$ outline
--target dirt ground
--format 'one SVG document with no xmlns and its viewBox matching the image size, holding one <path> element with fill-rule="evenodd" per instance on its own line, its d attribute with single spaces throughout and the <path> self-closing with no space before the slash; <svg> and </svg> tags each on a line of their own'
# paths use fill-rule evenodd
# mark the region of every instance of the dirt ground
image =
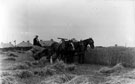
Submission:
<svg viewBox="0 0 135 84">
<path fill-rule="evenodd" d="M 57 64 L 59 65 L 59 69 L 54 68 L 54 64 L 50 64 L 43 59 L 39 61 L 35 61 L 32 57 L 30 53 L 24 52 L 12 52 L 14 51 L 2 52 L 1 50 L 0 55 L 0 70 L 1 84 L 135 84 L 135 72 L 134 68 L 127 68 L 123 67 L 122 69 L 116 70 L 111 71 L 112 67 L 111 69 L 109 66 L 105 66 L 90 64 L 71 64 L 75 66 L 73 66 L 69 68 L 63 68 L 63 66 L 62 64 Z M 104 73 L 100 71 L 107 68 L 105 67 L 109 68 Z M 64 65 L 69 66 L 71 65 L 68 65 L 64 64 Z M 108 70 L 110 71 L 112 72 L 107 72 Z"/>
</svg>

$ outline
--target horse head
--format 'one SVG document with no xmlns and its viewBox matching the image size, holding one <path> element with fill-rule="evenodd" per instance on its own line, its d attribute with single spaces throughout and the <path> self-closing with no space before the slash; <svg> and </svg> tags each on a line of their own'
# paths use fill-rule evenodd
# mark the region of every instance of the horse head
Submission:
<svg viewBox="0 0 135 84">
<path fill-rule="evenodd" d="M 68 50 L 74 51 L 72 50 L 75 50 L 74 44 L 73 44 L 72 40 L 68 40 L 70 41 L 67 41 L 67 44 L 68 48 L 67 46 Z"/>
<path fill-rule="evenodd" d="M 93 50 L 94 48 L 94 40 L 91 38 L 89 38 L 88 41 L 88 43 Z"/>
<path fill-rule="evenodd" d="M 87 47 L 89 44 L 91 48 L 94 49 L 94 40 L 91 38 L 87 38 L 89 39 L 83 40 L 83 42 L 85 47 Z"/>
</svg>

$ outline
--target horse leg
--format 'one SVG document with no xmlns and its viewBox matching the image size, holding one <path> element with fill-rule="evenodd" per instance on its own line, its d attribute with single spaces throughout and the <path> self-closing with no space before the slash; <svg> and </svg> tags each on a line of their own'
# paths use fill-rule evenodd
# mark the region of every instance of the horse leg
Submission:
<svg viewBox="0 0 135 84">
<path fill-rule="evenodd" d="M 79 59 L 78 61 L 81 65 L 82 55 L 83 54 L 79 54 Z"/>
<path fill-rule="evenodd" d="M 70 59 L 71 57 L 71 63 L 75 62 L 74 61 L 74 52 L 71 52 Z"/>
<path fill-rule="evenodd" d="M 68 54 L 67 59 L 68 57 L 67 61 L 68 59 L 68 63 L 72 63 L 72 54 L 70 54 L 72 53 Z"/>
<path fill-rule="evenodd" d="M 50 63 L 53 64 L 53 57 L 51 55 L 50 59 Z"/>
<path fill-rule="evenodd" d="M 69 53 L 68 55 L 65 55 L 65 59 L 66 63 L 70 63 L 69 57 Z"/>
<path fill-rule="evenodd" d="M 67 60 L 66 55 L 62 54 L 62 62 L 63 60 L 66 64 Z"/>
<path fill-rule="evenodd" d="M 85 54 L 83 52 L 82 57 L 82 63 L 84 63 L 84 56 Z"/>
<path fill-rule="evenodd" d="M 67 54 L 63 54 L 62 57 L 63 61 L 66 63 L 68 63 L 68 55 Z"/>
<path fill-rule="evenodd" d="M 66 63 L 67 62 L 66 59 L 67 61 L 66 55 L 62 54 L 61 55 L 61 60 L 65 62 Z"/>
</svg>

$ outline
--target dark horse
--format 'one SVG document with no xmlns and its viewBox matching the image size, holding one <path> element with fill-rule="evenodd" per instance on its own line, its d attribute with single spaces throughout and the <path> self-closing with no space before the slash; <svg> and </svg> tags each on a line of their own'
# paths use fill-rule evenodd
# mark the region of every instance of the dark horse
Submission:
<svg viewBox="0 0 135 84">
<path fill-rule="evenodd" d="M 55 54 L 55 56 L 51 58 L 53 58 L 53 62 L 54 61 L 57 59 L 62 60 L 67 63 L 70 63 L 70 59 L 72 58 L 72 54 L 74 53 L 72 53 L 74 50 L 73 44 L 71 40 L 67 40 L 69 41 L 65 41 L 64 43 L 60 43 L 56 42 L 51 45 L 51 49 L 52 51 L 50 52 Z"/>
<path fill-rule="evenodd" d="M 76 42 L 73 42 L 75 49 L 73 53 L 74 53 L 74 57 L 76 54 L 78 57 L 78 62 L 80 63 L 84 63 L 85 50 L 86 51 L 87 50 L 87 46 L 90 45 L 91 48 L 94 49 L 94 40 L 91 38 L 90 38 Z"/>
<path fill-rule="evenodd" d="M 65 46 L 63 47 L 61 46 L 63 45 L 56 42 L 51 45 L 52 53 L 56 53 L 55 58 L 54 56 L 54 60 L 59 59 L 60 60 L 64 60 L 66 62 L 72 63 L 74 60 L 74 56 L 77 55 L 79 59 L 79 63 L 84 63 L 84 58 L 85 52 L 87 49 L 87 47 L 89 44 L 92 49 L 94 48 L 94 42 L 92 38 L 89 38 L 87 39 L 75 42 L 70 41 L 72 40 L 66 41 L 65 42 Z"/>
</svg>

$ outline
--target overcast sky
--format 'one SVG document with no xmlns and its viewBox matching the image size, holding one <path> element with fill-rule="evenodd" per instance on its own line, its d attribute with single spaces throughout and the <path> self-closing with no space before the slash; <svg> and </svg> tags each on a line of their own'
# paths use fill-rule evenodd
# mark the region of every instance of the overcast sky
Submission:
<svg viewBox="0 0 135 84">
<path fill-rule="evenodd" d="M 0 30 L 1 28 L 0 35 L 0 42 L 12 42 L 17 39 L 17 43 L 18 43 L 24 40 L 25 41 L 30 40 L 32 43 L 32 40 L 35 35 L 39 35 L 39 39 L 46 40 L 48 40 L 52 38 L 57 41 L 60 41 L 56 38 L 58 37 L 69 38 L 67 39 L 75 38 L 78 40 L 83 39 L 81 40 L 91 37 L 94 39 L 96 47 L 97 46 L 111 46 L 115 44 L 121 45 L 123 46 L 127 45 L 128 46 L 135 46 L 135 2 L 132 0 L 11 0 L 1 0 L 0 3 Z"/>
</svg>

